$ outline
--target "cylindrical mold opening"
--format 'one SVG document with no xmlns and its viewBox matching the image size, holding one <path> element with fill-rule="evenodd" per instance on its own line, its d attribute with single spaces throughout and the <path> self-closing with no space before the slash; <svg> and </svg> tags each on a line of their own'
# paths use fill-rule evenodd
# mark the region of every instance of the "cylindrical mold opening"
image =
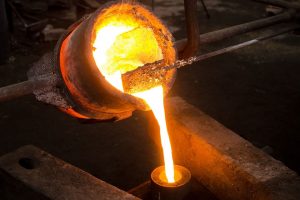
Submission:
<svg viewBox="0 0 300 200">
<path fill-rule="evenodd" d="M 182 166 L 176 165 L 174 170 L 175 172 L 175 182 L 173 183 L 168 183 L 165 177 L 165 170 L 164 166 L 157 167 L 157 168 L 152 171 L 151 176 L 151 194 L 152 200 L 182 200 L 187 196 L 190 191 L 190 186 L 191 174 L 189 170 Z"/>
<path fill-rule="evenodd" d="M 140 49 L 136 47 L 147 42 L 147 37 L 143 40 L 134 38 L 139 31 L 141 35 L 150 30 L 157 43 L 162 55 L 163 65 L 169 65 L 175 62 L 176 57 L 176 53 L 173 47 L 172 37 L 170 33 L 160 20 L 144 7 L 137 3 L 115 3 L 107 4 L 82 21 L 68 34 L 58 43 L 57 54 L 57 64 L 59 67 L 59 71 L 65 84 L 65 88 L 68 98 L 72 103 L 72 108 L 67 110 L 68 113 L 74 116 L 82 118 L 105 119 L 111 118 L 116 119 L 127 118 L 135 109 L 146 110 L 149 108 L 144 101 L 117 89 L 108 81 L 106 75 L 95 59 L 95 51 L 102 48 L 107 48 L 107 42 L 105 36 L 102 41 L 97 34 L 104 28 L 114 23 L 130 23 L 138 26 L 133 30 L 132 37 L 129 31 L 116 39 L 122 39 L 128 43 L 119 42 L 120 46 L 116 47 L 110 52 L 109 59 L 115 59 L 115 62 L 106 62 L 105 70 L 109 70 L 113 68 L 121 67 L 121 65 L 131 59 L 138 59 L 143 61 L 142 64 L 146 64 L 149 58 L 145 56 L 147 52 L 154 52 L 145 47 Z M 175 79 L 176 70 L 168 71 L 162 84 L 166 94 L 172 86 Z M 129 70 L 125 69 L 121 69 L 121 74 L 131 70 L 133 66 L 128 66 Z M 137 40 L 130 46 L 129 40 Z M 138 52 L 133 51 L 134 45 Z M 118 55 L 111 55 L 118 51 Z M 95 47 L 96 39 L 98 47 Z M 130 56 L 128 52 L 133 52 Z M 128 46 L 124 47 L 125 43 Z M 112 44 L 116 45 L 116 42 Z"/>
</svg>

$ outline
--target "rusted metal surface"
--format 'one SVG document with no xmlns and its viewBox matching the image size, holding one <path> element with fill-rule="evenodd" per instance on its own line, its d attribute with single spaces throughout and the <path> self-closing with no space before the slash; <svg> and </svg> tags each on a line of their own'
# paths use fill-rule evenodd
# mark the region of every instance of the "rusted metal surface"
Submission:
<svg viewBox="0 0 300 200">
<path fill-rule="evenodd" d="M 100 8 L 94 13 L 80 23 L 67 35 L 63 36 L 64 40 L 57 44 L 56 55 L 57 59 L 55 65 L 58 69 L 58 73 L 62 76 L 64 83 L 63 87 L 66 92 L 67 96 L 74 103 L 73 112 L 79 113 L 89 118 L 102 119 L 120 119 L 130 117 L 135 105 L 142 107 L 142 104 L 140 103 L 134 98 L 128 95 L 122 93 L 108 83 L 98 69 L 93 59 L 92 46 L 92 34 L 95 38 L 95 30 L 93 30 L 98 17 L 110 4 L 109 5 L 105 5 Z"/>
<path fill-rule="evenodd" d="M 50 52 L 45 54 L 35 63 L 34 63 L 32 68 L 27 72 L 27 76 L 29 80 L 35 80 L 37 76 L 38 77 L 49 77 L 49 80 L 51 77 L 56 78 L 50 84 L 43 87 L 37 88 L 33 90 L 33 94 L 34 94 L 37 100 L 45 103 L 50 104 L 62 109 L 67 109 L 71 107 L 73 105 L 71 101 L 67 100 L 65 97 L 64 91 L 60 88 L 63 84 L 61 77 L 57 74 L 56 69 L 54 66 L 54 59 L 53 52 Z"/>
<path fill-rule="evenodd" d="M 296 17 L 296 12 L 294 11 L 287 11 L 283 13 L 278 15 L 266 18 L 257 20 L 242 24 L 229 27 L 220 30 L 214 31 L 208 33 L 202 34 L 199 36 L 201 45 L 205 44 L 219 41 L 238 35 L 252 31 L 261 28 L 266 27 L 283 22 L 288 21 Z M 175 42 L 175 46 L 178 51 L 179 51 L 183 50 L 187 42 L 187 41 L 186 37 L 185 39 L 179 40 Z"/>
<path fill-rule="evenodd" d="M 300 177 L 293 171 L 288 168 L 282 163 L 255 147 L 250 143 L 205 114 L 179 97 L 175 97 L 166 100 L 166 115 L 175 164 L 186 166 L 191 172 L 193 177 L 203 184 L 213 193 L 222 200 L 255 200 L 259 199 L 270 200 L 300 200 Z M 155 120 L 152 116 L 149 123 L 150 135 L 159 146 L 160 144 L 158 126 L 154 126 Z"/>
<path fill-rule="evenodd" d="M 199 28 L 197 12 L 197 0 L 184 0 L 185 16 L 187 35 L 187 42 L 184 48 L 180 53 L 179 51 L 179 58 L 182 59 L 187 58 L 193 56 L 197 53 L 199 45 L 199 33 L 200 35 Z"/>
<path fill-rule="evenodd" d="M 164 70 L 165 66 L 164 66 L 162 61 L 158 61 L 153 63 L 147 64 L 132 71 L 122 74 L 122 79 L 124 90 L 130 93 L 133 93 L 137 87 L 141 88 L 145 90 L 152 88 L 156 86 L 160 85 L 160 83 L 165 81 L 166 74 L 167 70 Z"/>
<path fill-rule="evenodd" d="M 84 20 L 68 35 L 64 39 L 57 49 L 57 63 L 54 65 L 59 67 L 59 73 L 64 81 L 65 89 L 69 97 L 75 105 L 72 110 L 89 118 L 104 120 L 109 114 L 111 119 L 119 120 L 129 117 L 133 111 L 137 109 L 142 110 L 149 110 L 148 106 L 141 100 L 131 95 L 122 92 L 112 86 L 105 78 L 98 68 L 93 57 L 93 48 L 91 44 L 95 41 L 97 27 L 103 19 L 103 15 L 106 15 L 109 9 L 110 14 L 118 13 L 122 13 L 134 18 L 142 25 L 150 27 L 157 36 L 157 41 L 161 48 L 164 57 L 163 61 L 165 64 L 175 62 L 175 50 L 172 44 L 172 37 L 170 33 L 158 19 L 153 14 L 138 3 L 117 3 L 113 4 L 109 3 L 100 8 L 88 18 Z M 166 92 L 169 91 L 175 79 L 176 70 L 166 72 L 163 85 Z M 165 37 L 160 37 L 162 33 Z"/>
<path fill-rule="evenodd" d="M 57 158 L 33 146 L 29 145 L 20 148 L 13 152 L 0 157 L 0 199 L 3 200 L 17 199 L 28 200 L 107 200 L 137 200 L 140 199 L 111 185 Z"/>
</svg>

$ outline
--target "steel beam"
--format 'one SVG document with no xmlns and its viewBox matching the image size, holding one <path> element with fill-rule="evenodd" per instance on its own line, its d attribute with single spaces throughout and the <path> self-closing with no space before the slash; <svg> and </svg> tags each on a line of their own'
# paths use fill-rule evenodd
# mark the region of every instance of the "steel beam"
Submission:
<svg viewBox="0 0 300 200">
<path fill-rule="evenodd" d="M 13 152 L 0 157 L 0 199 L 3 200 L 19 199 L 26 200 L 113 200 L 137 200 L 140 199 L 107 183 L 55 157 L 33 146 L 29 145 L 20 148 Z"/>
</svg>

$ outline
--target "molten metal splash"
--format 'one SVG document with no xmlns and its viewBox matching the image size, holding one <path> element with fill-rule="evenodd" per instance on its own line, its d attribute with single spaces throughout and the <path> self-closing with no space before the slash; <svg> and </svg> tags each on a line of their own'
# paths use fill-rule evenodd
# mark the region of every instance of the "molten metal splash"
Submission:
<svg viewBox="0 0 300 200">
<path fill-rule="evenodd" d="M 103 17 L 102 21 L 96 28 L 96 37 L 93 44 L 93 56 L 98 68 L 108 82 L 120 91 L 124 92 L 121 75 L 126 72 L 133 70 L 148 63 L 152 63 L 162 59 L 163 57 L 162 51 L 154 34 L 151 29 L 138 23 L 136 19 L 126 15 L 118 14 L 120 15 L 110 15 L 107 17 Z M 175 182 L 174 177 L 174 167 L 171 146 L 167 129 L 165 116 L 163 86 L 158 86 L 145 91 L 133 94 L 135 96 L 144 99 L 152 110 L 160 126 L 161 143 L 162 143 L 165 166 L 166 178 L 169 183 Z"/>
</svg>

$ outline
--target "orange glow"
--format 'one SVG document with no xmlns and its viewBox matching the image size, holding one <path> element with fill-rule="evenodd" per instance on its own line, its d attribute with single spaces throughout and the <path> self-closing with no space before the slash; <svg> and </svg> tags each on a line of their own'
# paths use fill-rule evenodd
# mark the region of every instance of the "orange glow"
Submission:
<svg viewBox="0 0 300 200">
<path fill-rule="evenodd" d="M 176 169 L 176 166 L 174 169 L 174 180 L 173 184 L 174 182 L 178 182 L 182 179 L 182 175 L 180 171 Z M 166 182 L 171 183 L 173 182 L 170 182 L 166 175 L 166 171 L 165 170 L 163 171 L 159 174 L 159 178 L 162 182 Z"/>
<path fill-rule="evenodd" d="M 128 4 L 117 5 L 107 9 L 99 18 L 95 26 L 95 34 L 93 44 L 93 57 L 98 68 L 108 82 L 120 91 L 124 92 L 122 81 L 122 74 L 135 69 L 148 63 L 152 63 L 159 60 L 164 59 L 166 64 L 173 62 L 175 59 L 175 52 L 171 42 L 167 41 L 168 32 L 164 26 L 149 12 L 143 8 L 138 6 L 135 7 L 135 12 L 141 12 L 147 17 L 137 17 L 132 14 L 133 8 Z M 152 110 L 159 124 L 160 128 L 161 141 L 163 149 L 165 168 L 165 180 L 170 183 L 174 183 L 178 178 L 175 172 L 174 176 L 174 165 L 172 155 L 172 151 L 167 128 L 166 123 L 164 105 L 164 95 L 163 88 L 161 85 L 148 90 L 132 94 L 131 95 L 144 99 Z M 150 21 L 156 24 L 146 24 Z M 160 36 L 164 33 L 165 37 Z"/>
<path fill-rule="evenodd" d="M 145 64 L 154 62 L 163 58 L 162 52 L 154 35 L 153 31 L 149 28 L 143 27 L 136 22 L 133 18 L 123 18 L 119 16 L 117 17 L 112 17 L 104 20 L 103 24 L 97 27 L 95 40 L 93 44 L 94 49 L 93 54 L 94 59 L 98 68 L 108 82 L 116 88 L 123 92 L 123 88 L 121 78 L 121 74 L 135 69 Z"/>
<path fill-rule="evenodd" d="M 135 96 L 144 99 L 152 110 L 159 124 L 160 128 L 160 134 L 163 151 L 165 167 L 165 172 L 167 180 L 167 182 L 172 183 L 176 182 L 175 181 L 174 174 L 174 166 L 170 141 L 166 124 L 164 105 L 164 101 L 163 88 L 162 86 L 158 86 L 145 91 L 133 94 L 131 94 Z"/>
</svg>

